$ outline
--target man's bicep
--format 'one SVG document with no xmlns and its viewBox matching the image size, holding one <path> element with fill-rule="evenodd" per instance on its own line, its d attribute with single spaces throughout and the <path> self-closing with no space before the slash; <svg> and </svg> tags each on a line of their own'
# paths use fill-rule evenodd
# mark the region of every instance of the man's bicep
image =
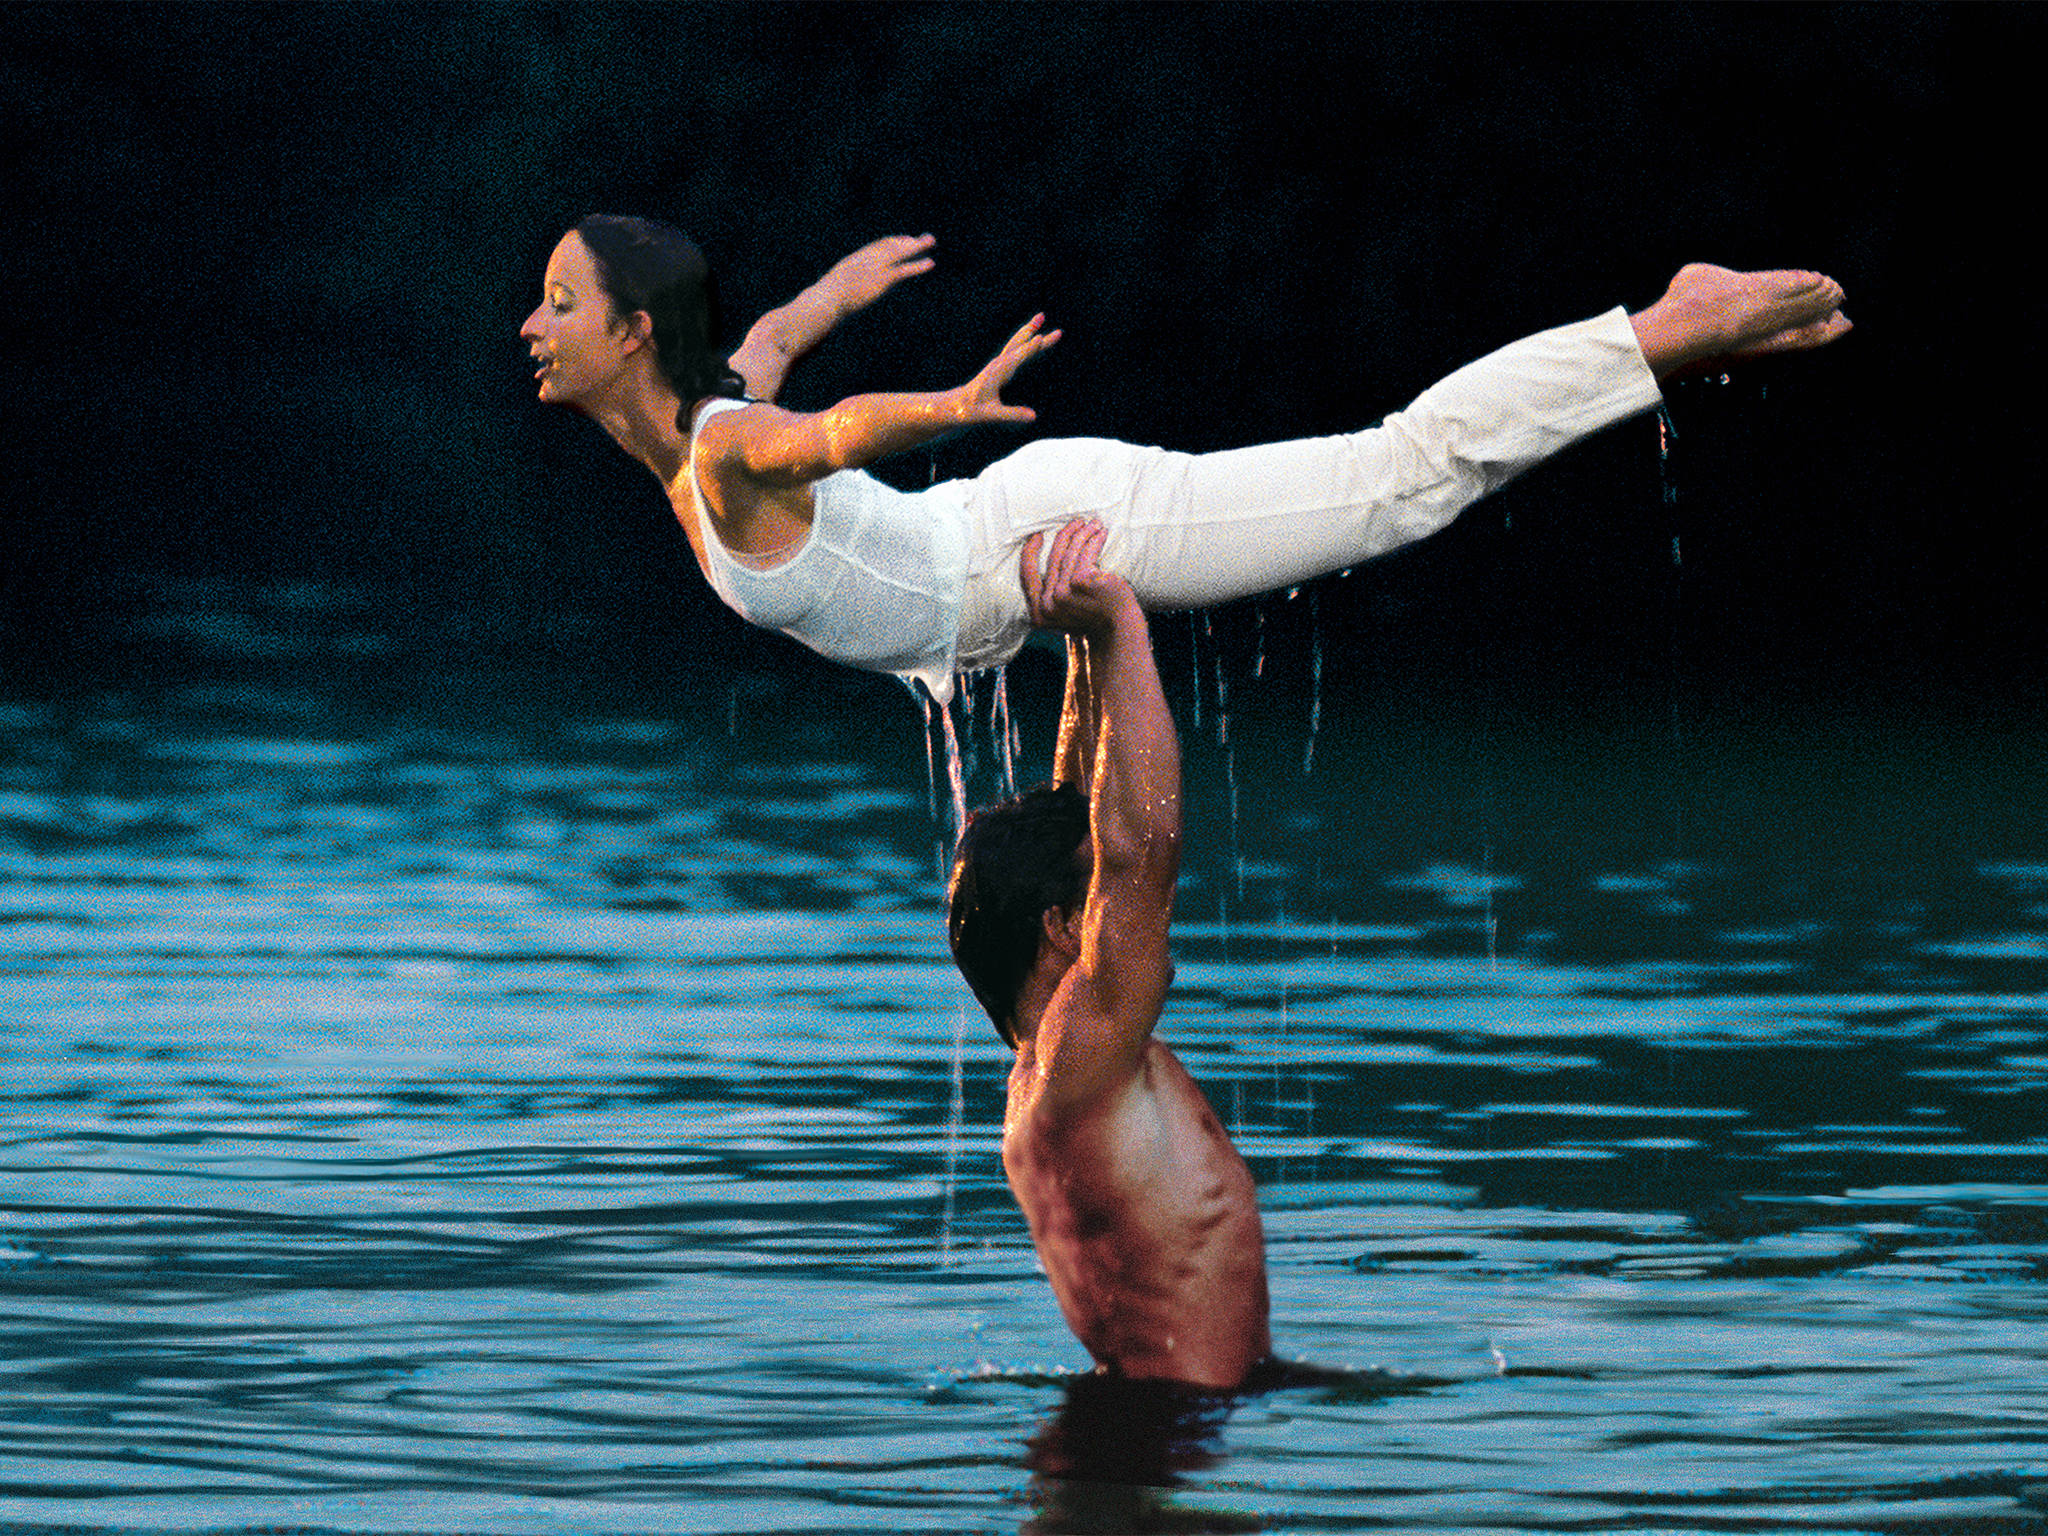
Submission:
<svg viewBox="0 0 2048 1536">
<path fill-rule="evenodd" d="M 1173 890 L 1150 871 L 1137 871 L 1101 880 L 1084 910 L 1080 967 L 1087 975 L 1103 1016 L 1106 1046 L 1139 1049 L 1158 1023 L 1172 972 L 1170 941 Z"/>
<path fill-rule="evenodd" d="M 1076 1110 L 1101 1102 L 1102 1096 L 1131 1080 L 1160 1016 L 1171 968 L 1166 939 L 1166 919 L 1153 902 L 1128 913 L 1117 901 L 1086 908 L 1080 955 L 1061 982 L 1039 1030 L 1040 1060 L 1047 1074 L 1048 1107 Z"/>
</svg>

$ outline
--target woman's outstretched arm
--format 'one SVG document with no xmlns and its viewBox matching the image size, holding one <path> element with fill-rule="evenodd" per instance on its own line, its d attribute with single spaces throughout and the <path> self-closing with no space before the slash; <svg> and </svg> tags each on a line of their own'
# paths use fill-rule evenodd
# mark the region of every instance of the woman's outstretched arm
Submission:
<svg viewBox="0 0 2048 1536">
<path fill-rule="evenodd" d="M 744 381 L 751 399 L 771 402 L 776 398 L 790 368 L 848 316 L 876 301 L 901 281 L 929 270 L 934 264 L 929 254 L 936 237 L 929 235 L 893 236 L 872 242 L 842 259 L 795 298 L 759 318 L 729 362 Z"/>
<path fill-rule="evenodd" d="M 706 419 L 698 434 L 699 466 L 720 482 L 720 489 L 779 490 L 810 483 L 842 469 L 857 468 L 974 425 L 1023 425 L 1035 420 L 1034 410 L 1002 401 L 1001 391 L 1023 365 L 1055 344 L 1062 333 L 1044 330 L 1043 314 L 1024 325 L 971 381 L 948 391 L 853 396 L 819 413 L 796 413 L 767 404 L 724 412 Z"/>
</svg>

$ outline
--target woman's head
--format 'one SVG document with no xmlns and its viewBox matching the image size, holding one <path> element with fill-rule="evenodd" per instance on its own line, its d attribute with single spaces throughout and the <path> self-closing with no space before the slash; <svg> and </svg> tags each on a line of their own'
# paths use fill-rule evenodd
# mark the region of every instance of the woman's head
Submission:
<svg viewBox="0 0 2048 1536">
<path fill-rule="evenodd" d="M 590 215 L 573 229 L 589 252 L 616 320 L 627 323 L 639 312 L 648 315 L 657 365 L 686 407 L 709 395 L 740 396 L 745 388 L 718 350 L 720 317 L 713 274 L 698 247 L 679 231 L 661 222 L 630 216 Z"/>
</svg>

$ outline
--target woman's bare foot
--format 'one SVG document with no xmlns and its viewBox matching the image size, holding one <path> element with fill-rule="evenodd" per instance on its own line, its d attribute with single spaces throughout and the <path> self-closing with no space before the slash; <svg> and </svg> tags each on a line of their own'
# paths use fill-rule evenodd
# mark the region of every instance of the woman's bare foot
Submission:
<svg viewBox="0 0 2048 1536">
<path fill-rule="evenodd" d="M 1821 274 L 1805 271 L 1738 272 L 1705 264 L 1689 264 L 1679 271 L 1659 301 L 1630 319 L 1646 360 L 1657 378 L 1712 360 L 1743 358 L 1815 347 L 1832 342 L 1852 327 L 1839 308 L 1845 295 L 1839 284 Z"/>
</svg>

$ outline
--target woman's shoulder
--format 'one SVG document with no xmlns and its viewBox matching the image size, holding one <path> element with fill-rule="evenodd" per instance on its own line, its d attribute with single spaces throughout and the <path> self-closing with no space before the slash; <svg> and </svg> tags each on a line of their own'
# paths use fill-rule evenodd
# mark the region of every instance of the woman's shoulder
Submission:
<svg viewBox="0 0 2048 1536">
<path fill-rule="evenodd" d="M 692 424 L 693 433 L 716 415 L 738 409 L 761 405 L 766 403 L 749 397 L 714 396 L 697 403 Z"/>
<path fill-rule="evenodd" d="M 701 401 L 696 405 L 689 427 L 689 441 L 693 454 L 700 449 L 718 459 L 738 450 L 748 430 L 745 422 L 737 413 L 752 409 L 757 411 L 766 404 L 749 398 L 717 396 Z"/>
</svg>

